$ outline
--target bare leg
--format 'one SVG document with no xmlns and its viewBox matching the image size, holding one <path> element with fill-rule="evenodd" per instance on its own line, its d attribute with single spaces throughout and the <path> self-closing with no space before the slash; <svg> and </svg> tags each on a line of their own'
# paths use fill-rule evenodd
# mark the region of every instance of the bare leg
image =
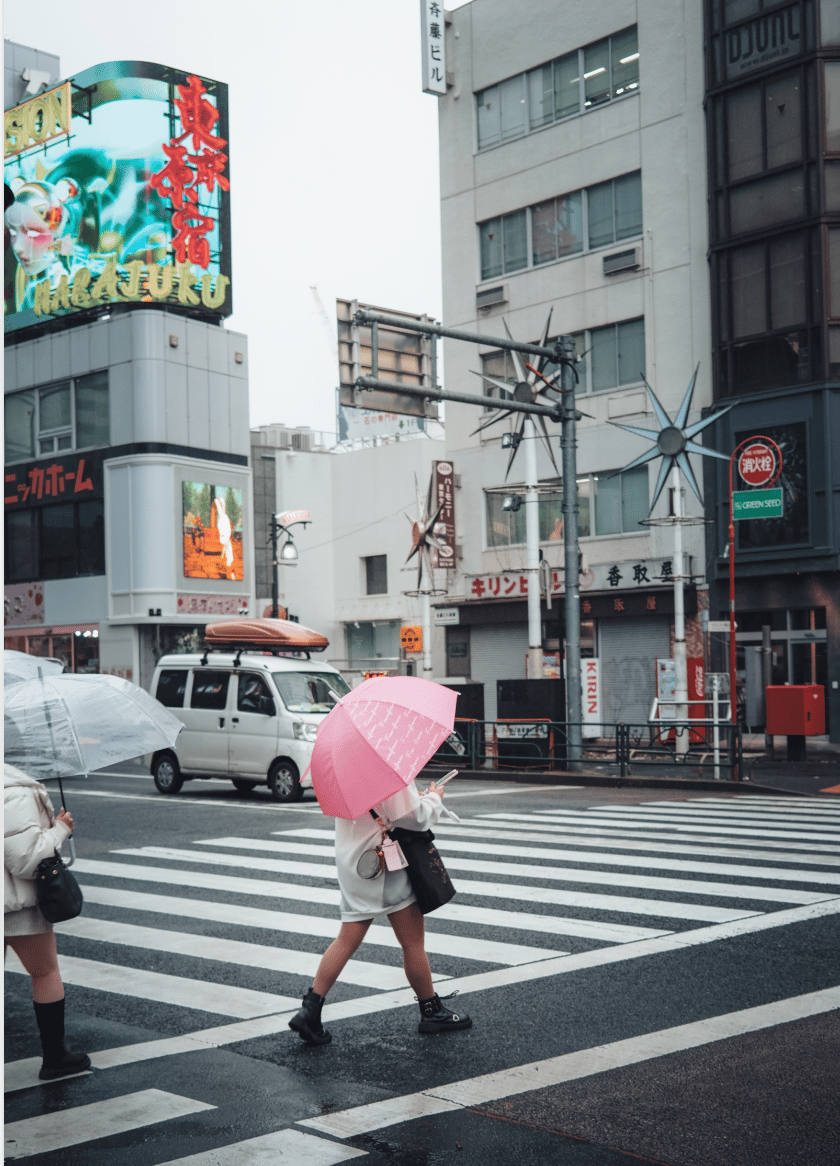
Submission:
<svg viewBox="0 0 840 1166">
<path fill-rule="evenodd" d="M 323 998 L 339 977 L 344 968 L 363 940 L 372 920 L 343 922 L 339 934 L 323 955 L 313 982 L 312 990 Z"/>
<path fill-rule="evenodd" d="M 58 966 L 56 940 L 53 930 L 36 935 L 15 936 L 5 937 L 5 943 L 13 949 L 31 978 L 33 1001 L 41 1004 L 52 1003 L 64 999 L 64 989 Z"/>
<path fill-rule="evenodd" d="M 430 1000 L 434 995 L 430 968 L 424 945 L 424 918 L 416 904 L 413 903 L 400 911 L 388 915 L 388 919 L 402 948 L 405 974 L 419 1001 Z"/>
</svg>

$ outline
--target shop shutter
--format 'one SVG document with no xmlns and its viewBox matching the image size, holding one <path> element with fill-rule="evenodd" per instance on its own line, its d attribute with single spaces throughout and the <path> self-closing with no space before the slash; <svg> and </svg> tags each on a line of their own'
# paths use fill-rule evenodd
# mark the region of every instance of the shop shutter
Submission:
<svg viewBox="0 0 840 1166">
<path fill-rule="evenodd" d="M 598 636 L 604 716 L 605 723 L 646 724 L 655 692 L 655 660 L 671 658 L 670 621 L 666 616 L 634 619 L 598 620 Z"/>
<path fill-rule="evenodd" d="M 496 719 L 497 701 L 496 681 L 500 679 L 526 679 L 526 660 L 528 648 L 528 623 L 520 624 L 484 625 L 471 626 L 470 634 L 471 679 L 484 684 L 485 719 L 491 721 Z"/>
</svg>

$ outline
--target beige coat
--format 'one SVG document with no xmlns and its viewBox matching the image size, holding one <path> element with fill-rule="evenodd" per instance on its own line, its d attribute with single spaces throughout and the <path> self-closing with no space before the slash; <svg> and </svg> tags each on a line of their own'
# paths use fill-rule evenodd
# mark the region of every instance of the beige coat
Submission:
<svg viewBox="0 0 840 1166">
<path fill-rule="evenodd" d="M 64 823 L 56 821 L 55 813 L 46 788 L 32 777 L 7 763 L 4 768 L 4 910 L 6 914 L 37 906 L 34 874 L 41 860 L 52 856 L 70 834 L 70 830 Z"/>
</svg>

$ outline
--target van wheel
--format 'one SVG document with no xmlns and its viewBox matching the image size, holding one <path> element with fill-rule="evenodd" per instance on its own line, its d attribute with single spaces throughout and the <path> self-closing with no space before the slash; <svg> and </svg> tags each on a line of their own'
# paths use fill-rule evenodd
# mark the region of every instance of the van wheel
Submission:
<svg viewBox="0 0 840 1166">
<path fill-rule="evenodd" d="M 242 779 L 231 779 L 236 790 L 244 794 L 250 794 L 254 789 L 258 783 L 254 781 Z"/>
<path fill-rule="evenodd" d="M 166 752 L 155 758 L 152 767 L 154 783 L 159 792 L 165 795 L 174 795 L 180 793 L 184 780 L 181 774 L 177 759 L 174 754 Z"/>
<path fill-rule="evenodd" d="M 300 800 L 303 791 L 300 783 L 298 770 L 292 762 L 287 760 L 278 760 L 271 767 L 268 777 L 268 783 L 274 800 L 281 802 L 294 802 Z"/>
</svg>

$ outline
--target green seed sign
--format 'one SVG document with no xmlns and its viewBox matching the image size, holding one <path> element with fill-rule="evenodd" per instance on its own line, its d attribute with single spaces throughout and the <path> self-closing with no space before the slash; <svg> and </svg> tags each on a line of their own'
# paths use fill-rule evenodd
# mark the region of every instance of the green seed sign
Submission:
<svg viewBox="0 0 840 1166">
<path fill-rule="evenodd" d="M 735 520 L 743 520 L 761 518 L 777 518 L 782 516 L 783 512 L 782 487 L 761 490 L 739 491 L 733 491 L 733 516 Z"/>
</svg>

